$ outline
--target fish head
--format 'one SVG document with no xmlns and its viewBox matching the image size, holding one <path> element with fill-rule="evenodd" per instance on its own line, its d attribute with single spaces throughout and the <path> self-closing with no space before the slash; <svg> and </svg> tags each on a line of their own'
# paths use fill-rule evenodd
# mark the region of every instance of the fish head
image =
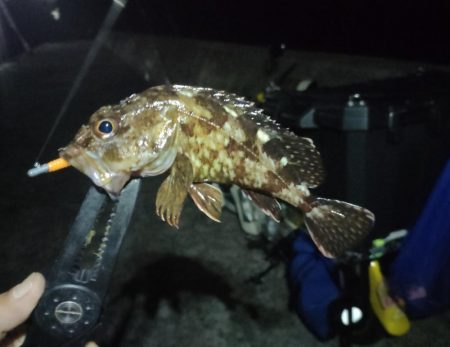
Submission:
<svg viewBox="0 0 450 347">
<path fill-rule="evenodd" d="M 92 115 L 88 124 L 81 127 L 71 142 L 59 151 L 59 155 L 66 160 L 74 167 L 86 175 L 98 186 L 102 188 L 111 196 L 117 196 L 132 176 L 140 176 L 143 172 L 147 175 L 155 175 L 163 172 L 169 168 L 175 159 L 175 155 L 171 140 L 174 136 L 173 122 L 165 117 L 156 110 L 116 105 L 116 106 L 103 106 Z"/>
</svg>

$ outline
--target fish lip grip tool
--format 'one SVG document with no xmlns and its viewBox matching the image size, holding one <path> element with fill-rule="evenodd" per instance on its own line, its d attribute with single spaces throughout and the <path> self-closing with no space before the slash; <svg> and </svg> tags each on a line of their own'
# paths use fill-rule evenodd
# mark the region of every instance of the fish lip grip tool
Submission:
<svg viewBox="0 0 450 347">
<path fill-rule="evenodd" d="M 33 321 L 23 347 L 84 346 L 84 341 L 97 325 L 100 319 L 103 301 L 105 297 L 110 279 L 121 244 L 130 222 L 140 188 L 140 179 L 133 179 L 127 186 L 116 201 L 112 201 L 103 193 L 93 186 L 87 193 L 69 233 L 62 251 L 47 277 L 47 287 L 34 312 Z"/>
</svg>

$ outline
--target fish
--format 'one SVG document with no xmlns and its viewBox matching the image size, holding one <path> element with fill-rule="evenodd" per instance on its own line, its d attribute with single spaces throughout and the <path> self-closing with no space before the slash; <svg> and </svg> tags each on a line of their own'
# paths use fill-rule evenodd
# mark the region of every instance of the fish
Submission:
<svg viewBox="0 0 450 347">
<path fill-rule="evenodd" d="M 210 88 L 176 85 L 163 85 L 153 87 L 125 98 L 117 104 L 100 107 L 90 118 L 88 124 L 82 125 L 71 142 L 59 151 L 60 157 L 90 178 L 93 182 L 112 196 L 117 196 L 131 178 L 167 174 L 156 195 L 156 214 L 164 221 L 177 228 L 186 198 L 190 196 L 199 210 L 215 221 L 220 221 L 224 198 L 221 189 L 216 185 L 238 185 L 261 210 L 278 222 L 281 217 L 280 200 L 304 212 L 306 228 L 320 251 L 327 257 L 339 257 L 365 239 L 372 228 L 375 220 L 374 214 L 365 208 L 345 202 L 313 196 L 310 191 L 323 183 L 325 174 L 321 156 L 311 139 L 299 136 L 279 124 L 268 116 L 252 102 L 235 94 Z"/>
</svg>

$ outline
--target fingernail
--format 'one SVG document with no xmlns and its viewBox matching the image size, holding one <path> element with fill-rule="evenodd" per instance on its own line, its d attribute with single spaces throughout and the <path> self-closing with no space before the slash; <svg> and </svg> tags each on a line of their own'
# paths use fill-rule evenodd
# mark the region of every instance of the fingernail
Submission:
<svg viewBox="0 0 450 347">
<path fill-rule="evenodd" d="M 31 289 L 33 285 L 33 281 L 34 279 L 35 273 L 32 273 L 22 282 L 14 287 L 12 293 L 12 294 L 15 299 L 19 299 L 26 295 Z"/>
</svg>

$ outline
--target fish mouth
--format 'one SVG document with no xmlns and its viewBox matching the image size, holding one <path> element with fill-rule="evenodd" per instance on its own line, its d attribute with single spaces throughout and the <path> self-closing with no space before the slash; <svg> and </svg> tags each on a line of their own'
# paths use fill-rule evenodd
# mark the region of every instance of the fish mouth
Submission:
<svg viewBox="0 0 450 347">
<path fill-rule="evenodd" d="M 70 144 L 70 145 L 59 150 L 59 155 L 68 162 L 75 168 L 90 178 L 95 185 L 103 189 L 112 197 L 117 197 L 130 178 L 129 174 L 122 172 L 115 172 L 104 162 L 96 155 L 75 144 Z"/>
</svg>

